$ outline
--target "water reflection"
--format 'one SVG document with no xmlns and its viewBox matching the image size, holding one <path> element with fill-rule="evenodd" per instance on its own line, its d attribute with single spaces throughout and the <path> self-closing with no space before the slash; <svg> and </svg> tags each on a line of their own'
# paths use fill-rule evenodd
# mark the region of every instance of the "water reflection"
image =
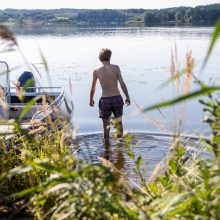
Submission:
<svg viewBox="0 0 220 220">
<path fill-rule="evenodd" d="M 73 147 L 78 146 L 79 150 L 77 154 L 77 158 L 85 161 L 89 161 L 93 164 L 100 164 L 99 157 L 102 157 L 109 161 L 113 164 L 116 169 L 120 171 L 116 173 L 118 178 L 122 175 L 126 178 L 129 178 L 138 183 L 140 183 L 140 177 L 133 172 L 133 170 L 135 167 L 135 161 L 129 157 L 126 150 L 126 146 L 125 142 L 118 142 L 112 138 L 110 140 L 110 144 L 104 144 L 102 138 L 102 134 L 98 134 L 82 135 L 77 137 L 74 143 Z M 164 160 L 173 142 L 173 136 L 171 135 L 159 133 L 143 133 L 136 132 L 128 134 L 132 137 L 130 145 L 130 149 L 134 152 L 135 158 L 136 159 L 140 156 L 142 157 L 143 161 L 140 167 L 140 170 L 144 178 L 148 179 L 150 178 L 155 167 L 162 161 L 164 165 Z M 182 146 L 184 146 L 193 154 L 196 152 L 200 152 L 201 155 L 205 155 L 205 153 L 202 149 L 201 143 L 199 142 L 197 137 L 191 136 L 182 136 Z"/>
<path fill-rule="evenodd" d="M 94 164 L 99 164 L 100 162 L 98 158 L 100 157 L 105 159 L 111 162 L 116 169 L 126 175 L 126 173 L 130 172 L 129 163 L 127 163 L 125 143 L 123 142 L 119 142 L 115 140 L 112 138 L 109 143 L 104 143 L 103 141 L 102 134 L 94 134 L 92 135 L 86 135 L 78 136 L 74 144 L 74 146 L 79 146 L 79 150 L 77 156 L 78 159 L 80 159 L 92 162 Z M 117 172 L 118 177 L 119 179 L 119 172 Z"/>
<path fill-rule="evenodd" d="M 129 169 L 126 165 L 126 160 L 124 155 L 125 149 L 125 145 L 122 143 L 117 143 L 117 146 L 113 148 L 112 147 L 110 143 L 105 144 L 104 142 L 103 146 L 104 150 L 103 154 L 101 154 L 101 158 L 102 157 L 107 160 L 111 162 L 113 165 L 119 172 L 116 172 L 116 178 L 118 179 L 120 178 L 120 174 L 122 171 L 125 175 L 127 173 L 125 172 L 130 170 Z"/>
<path fill-rule="evenodd" d="M 129 27 L 78 27 L 70 25 L 50 25 L 40 26 L 34 25 L 36 26 L 11 26 L 10 28 L 15 35 L 22 36 L 31 36 L 29 35 L 38 36 L 55 36 L 57 37 L 68 36 L 87 37 L 85 36 L 94 37 L 99 36 L 104 37 L 125 36 L 133 35 L 141 37 L 145 35 L 157 37 L 164 36 L 171 37 L 169 36 L 174 36 L 182 38 L 196 38 L 196 39 L 205 37 L 210 36 L 213 30 L 213 27 L 191 27 L 193 28 L 187 27 Z"/>
<path fill-rule="evenodd" d="M 109 144 L 103 144 L 102 134 L 91 134 L 89 135 L 82 135 L 77 137 L 74 143 L 74 146 L 79 146 L 79 150 L 77 154 L 77 158 L 82 160 L 89 161 L 94 164 L 100 164 L 99 157 L 102 157 L 110 161 L 115 167 L 118 170 L 122 173 L 124 177 L 131 178 L 136 181 L 139 178 L 131 171 L 135 168 L 135 164 L 134 160 L 129 157 L 126 150 L 126 146 L 125 142 L 119 142 L 112 137 Z M 144 133 L 131 133 L 132 139 L 130 146 L 136 157 L 142 156 L 143 162 L 141 169 L 145 177 L 149 178 L 154 168 L 166 155 L 170 146 L 172 140 L 170 137 L 164 136 L 157 137 L 153 135 L 148 135 Z"/>
</svg>

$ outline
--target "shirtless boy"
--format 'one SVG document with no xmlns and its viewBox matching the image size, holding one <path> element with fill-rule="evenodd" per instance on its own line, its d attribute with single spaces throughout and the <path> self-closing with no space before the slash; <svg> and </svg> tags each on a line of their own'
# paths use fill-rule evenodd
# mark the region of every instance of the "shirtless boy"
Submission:
<svg viewBox="0 0 220 220">
<path fill-rule="evenodd" d="M 102 65 L 93 71 L 93 78 L 92 85 L 90 93 L 90 107 L 94 107 L 94 98 L 96 83 L 98 78 L 101 85 L 102 91 L 102 96 L 99 101 L 99 117 L 102 118 L 103 124 L 103 132 L 104 140 L 108 142 L 109 138 L 110 126 L 110 118 L 113 113 L 115 119 L 117 132 L 117 137 L 123 137 L 123 127 L 122 123 L 123 107 L 124 103 L 118 87 L 118 81 L 122 90 L 126 97 L 125 102 L 126 105 L 130 105 L 130 99 L 126 85 L 123 80 L 120 70 L 119 66 L 110 64 L 110 60 L 112 52 L 108 49 L 102 49 L 99 54 L 99 59 Z"/>
</svg>

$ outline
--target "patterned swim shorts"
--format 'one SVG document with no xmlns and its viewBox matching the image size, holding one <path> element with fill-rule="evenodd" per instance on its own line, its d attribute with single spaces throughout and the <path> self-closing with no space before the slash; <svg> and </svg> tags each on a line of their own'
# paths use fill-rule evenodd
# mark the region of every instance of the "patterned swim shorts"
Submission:
<svg viewBox="0 0 220 220">
<path fill-rule="evenodd" d="M 123 114 L 123 107 L 124 103 L 121 95 L 117 95 L 119 96 L 103 97 L 101 97 L 99 101 L 99 117 L 103 119 L 109 119 L 112 113 L 113 113 L 114 117 L 117 118 L 122 116 Z"/>
</svg>

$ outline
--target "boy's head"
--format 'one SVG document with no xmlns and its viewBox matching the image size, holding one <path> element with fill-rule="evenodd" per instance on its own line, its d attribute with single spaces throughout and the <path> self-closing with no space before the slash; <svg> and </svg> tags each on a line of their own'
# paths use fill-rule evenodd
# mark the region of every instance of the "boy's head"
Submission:
<svg viewBox="0 0 220 220">
<path fill-rule="evenodd" d="M 102 62 L 106 61 L 110 61 L 110 60 L 112 53 L 110 49 L 105 48 L 101 49 L 101 50 L 99 54 L 99 60 Z"/>
</svg>

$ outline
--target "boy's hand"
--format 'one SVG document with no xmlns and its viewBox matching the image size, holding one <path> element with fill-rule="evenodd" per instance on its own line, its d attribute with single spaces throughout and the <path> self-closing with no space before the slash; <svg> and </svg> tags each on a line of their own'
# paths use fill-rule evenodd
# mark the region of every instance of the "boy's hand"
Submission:
<svg viewBox="0 0 220 220">
<path fill-rule="evenodd" d="M 126 98 L 125 100 L 125 104 L 128 106 L 129 106 L 131 102 L 130 103 L 130 98 Z"/>
<path fill-rule="evenodd" d="M 94 100 L 90 100 L 90 106 L 93 107 L 94 107 Z"/>
</svg>

